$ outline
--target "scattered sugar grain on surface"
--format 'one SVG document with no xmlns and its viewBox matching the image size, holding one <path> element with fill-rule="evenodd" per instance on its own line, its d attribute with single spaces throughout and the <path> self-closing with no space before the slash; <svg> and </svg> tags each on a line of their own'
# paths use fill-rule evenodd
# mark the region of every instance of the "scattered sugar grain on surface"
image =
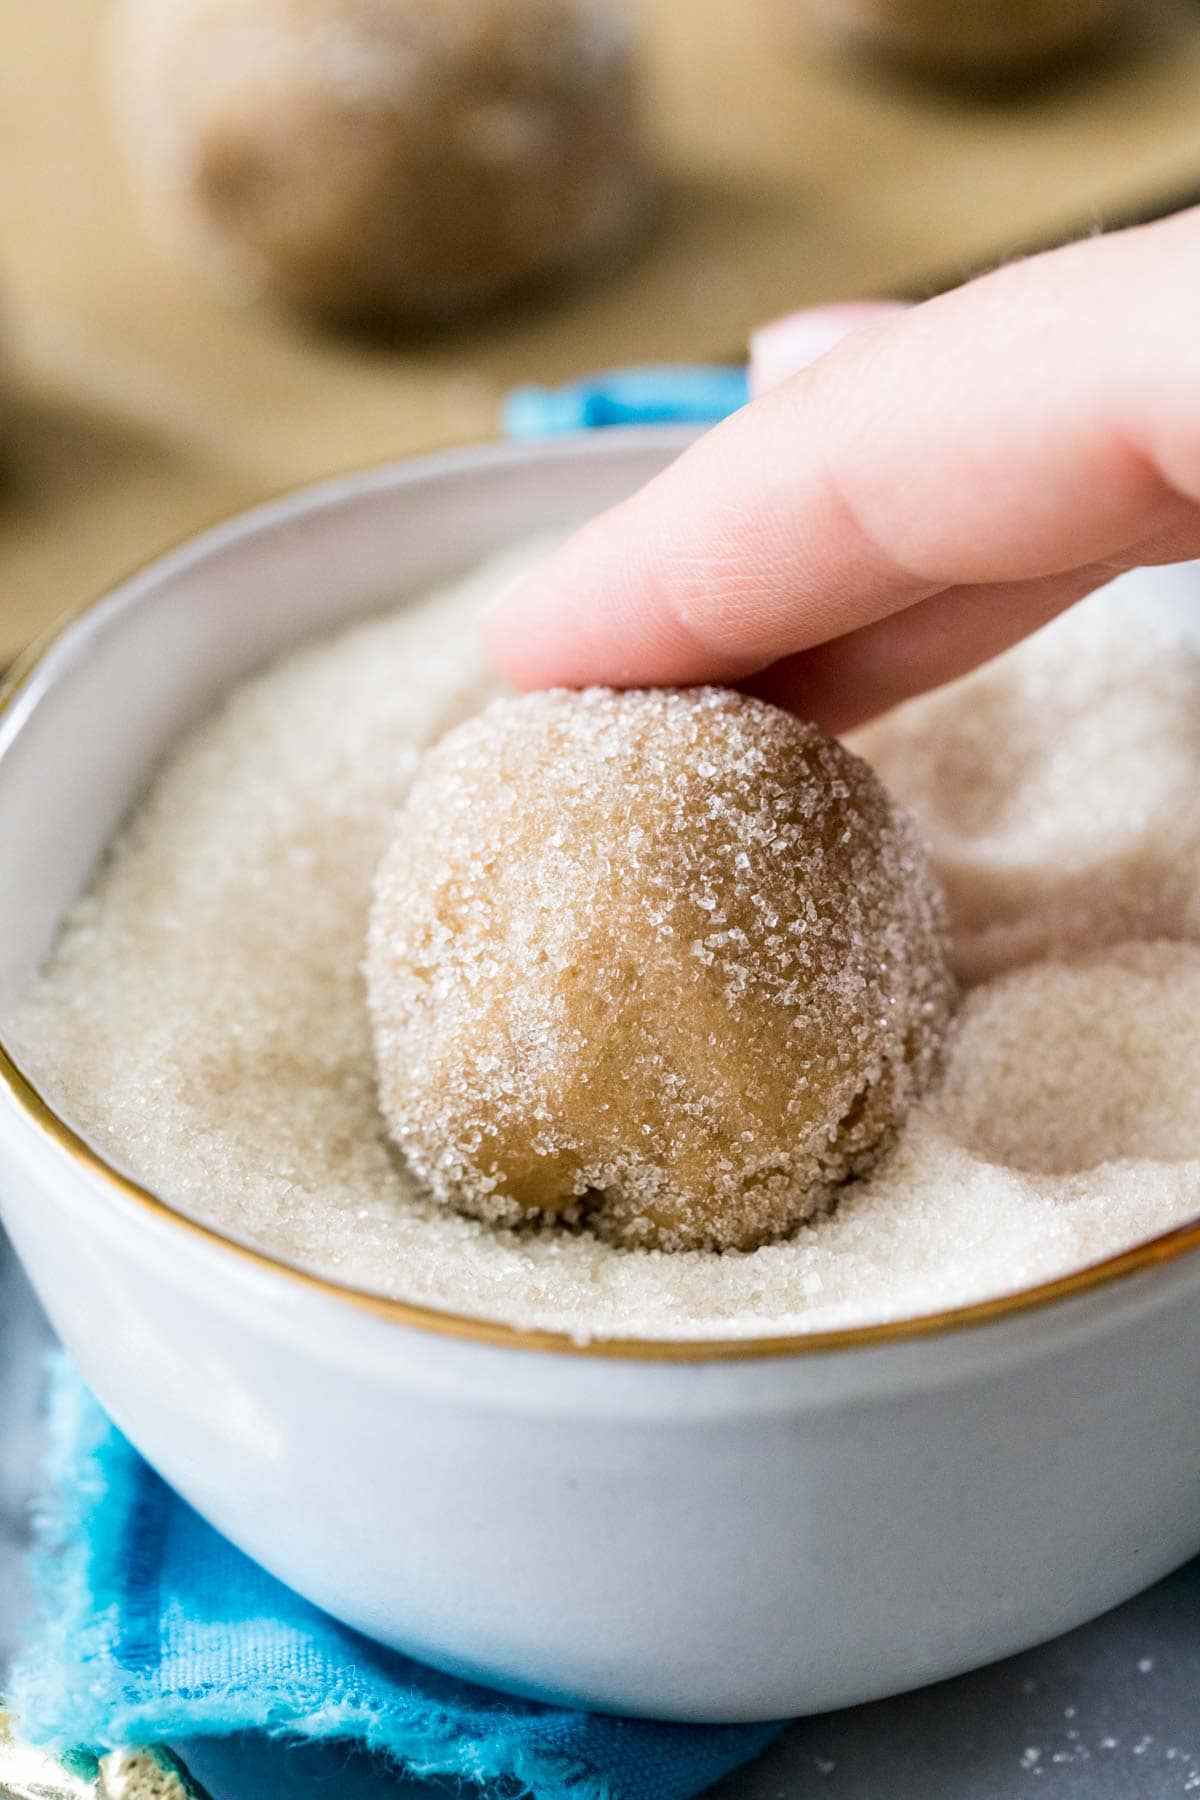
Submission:
<svg viewBox="0 0 1200 1800">
<path fill-rule="evenodd" d="M 1185 1091 L 1200 1092 L 1200 949 L 1164 943 L 1087 959 L 1079 970 L 1035 966 L 973 996 L 963 1017 L 942 1094 L 915 1110 L 888 1161 L 790 1239 L 747 1254 L 624 1250 L 579 1231 L 500 1229 L 446 1210 L 414 1192 L 387 1143 L 378 1110 L 361 966 L 371 880 L 422 748 L 493 696 L 473 624 L 484 577 L 469 587 L 304 647 L 240 689 L 174 754 L 65 930 L 48 967 L 6 1032 L 31 1075 L 102 1150 L 176 1204 L 227 1232 L 348 1283 L 450 1310 L 587 1336 L 755 1336 L 890 1319 L 983 1298 L 1065 1272 L 1192 1216 L 1200 1180 L 1200 1120 Z M 1172 789 L 1145 788 L 1150 832 Z M 984 1105 L 990 1082 L 1013 1103 L 1011 1119 Z M 1124 1031 L 1137 1048 L 1129 1059 L 1110 1054 Z M 1083 1057 L 1087 1080 L 1060 1066 Z"/>
</svg>

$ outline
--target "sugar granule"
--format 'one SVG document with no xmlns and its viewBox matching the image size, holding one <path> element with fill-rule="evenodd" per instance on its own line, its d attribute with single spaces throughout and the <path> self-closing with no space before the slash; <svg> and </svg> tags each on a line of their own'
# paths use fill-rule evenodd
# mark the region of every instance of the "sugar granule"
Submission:
<svg viewBox="0 0 1200 1800">
<path fill-rule="evenodd" d="M 1168 1156 L 1141 1132 L 1160 1069 L 1200 1093 L 1200 1044 L 1172 990 L 1194 992 L 1196 952 L 1175 945 L 1116 955 L 1111 966 L 1092 958 L 1079 976 L 1035 967 L 971 1001 L 940 1098 L 917 1108 L 884 1166 L 843 1191 L 834 1211 L 752 1254 L 623 1250 L 582 1232 L 502 1230 L 423 1200 L 406 1179 L 380 1122 L 360 966 L 372 873 L 388 842 L 420 751 L 494 694 L 475 639 L 476 586 L 304 647 L 240 689 L 178 748 L 65 928 L 46 970 L 6 1031 L 31 1074 L 96 1144 L 175 1204 L 237 1237 L 366 1289 L 513 1323 L 591 1335 L 682 1337 L 765 1335 L 895 1318 L 993 1295 L 1075 1268 L 1193 1215 L 1200 1181 L 1200 1140 L 1191 1110 L 1172 1121 Z M 1090 987 L 1101 1011 L 1118 995 L 1122 1026 L 1161 1030 L 1162 1052 L 1105 1060 L 1101 1086 L 1066 1086 L 1058 1064 L 1087 1050 L 1098 1024 L 1081 999 Z M 1027 1138 L 1018 1118 L 1000 1142 L 980 1096 L 998 1073 L 1013 1099 L 1062 1090 L 1072 1103 L 1059 1114 L 1034 1106 Z M 1076 1000 L 1047 1043 L 1012 1029 L 1009 1019 L 1044 1020 L 1068 989 Z M 1171 788 L 1147 786 L 1145 833 L 1172 831 Z M 1091 680 L 1106 684 L 1111 646 L 1101 633 L 1091 651 Z M 1054 831 L 1045 828 L 1045 879 L 1053 873 Z"/>
</svg>

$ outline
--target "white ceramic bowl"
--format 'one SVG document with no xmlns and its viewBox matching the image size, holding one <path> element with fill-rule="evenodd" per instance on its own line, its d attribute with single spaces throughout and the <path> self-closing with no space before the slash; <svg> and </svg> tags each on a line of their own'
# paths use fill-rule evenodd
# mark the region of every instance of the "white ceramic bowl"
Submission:
<svg viewBox="0 0 1200 1800">
<path fill-rule="evenodd" d="M 783 1716 L 858 1702 L 949 1675 L 1062 1631 L 1109 1607 L 1200 1549 L 1200 1227 L 1189 1228 L 1034 1293 L 902 1325 L 748 1344 L 576 1344 L 364 1297 L 294 1270 L 196 1225 L 103 1163 L 0 1054 L 0 1178 L 6 1222 L 55 1325 L 105 1406 L 153 1464 L 204 1515 L 274 1573 L 352 1625 L 440 1666 L 521 1692 L 648 1715 L 717 1721 Z M 60 918 L 165 746 L 230 683 L 300 636 L 459 570 L 504 542 L 593 513 L 654 474 L 685 440 L 642 431 L 536 448 L 497 447 L 405 464 L 307 491 L 210 533 L 134 578 L 69 625 L 17 674 L 0 717 L 0 1021 L 48 949 Z"/>
</svg>

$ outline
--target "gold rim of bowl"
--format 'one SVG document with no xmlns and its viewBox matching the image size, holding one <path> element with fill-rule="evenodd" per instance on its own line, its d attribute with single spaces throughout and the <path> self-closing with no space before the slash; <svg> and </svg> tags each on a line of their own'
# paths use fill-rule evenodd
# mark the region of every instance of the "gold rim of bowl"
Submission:
<svg viewBox="0 0 1200 1800">
<path fill-rule="evenodd" d="M 1106 1286 L 1200 1249 L 1200 1217 L 1064 1276 L 978 1302 L 875 1324 L 773 1336 L 724 1338 L 655 1338 L 597 1337 L 584 1340 L 550 1329 L 527 1329 L 373 1293 L 309 1271 L 234 1238 L 189 1216 L 110 1163 L 63 1118 L 20 1068 L 0 1036 L 0 1085 L 27 1119 L 79 1166 L 152 1216 L 273 1275 L 408 1329 L 509 1349 L 614 1359 L 691 1363 L 790 1357 L 868 1348 L 946 1334 L 1024 1314 Z M 125 582 L 67 613 L 18 658 L 0 684 L 0 727 L 53 648 Z M 172 553 L 165 551 L 126 578 L 149 571 Z M 272 510 L 271 502 L 251 513 Z"/>
</svg>

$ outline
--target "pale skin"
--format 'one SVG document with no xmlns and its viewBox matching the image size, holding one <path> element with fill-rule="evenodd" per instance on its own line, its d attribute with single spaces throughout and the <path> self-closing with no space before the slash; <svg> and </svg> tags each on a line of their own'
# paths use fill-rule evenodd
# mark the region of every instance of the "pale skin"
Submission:
<svg viewBox="0 0 1200 1800">
<path fill-rule="evenodd" d="M 795 315 L 763 330 L 751 345 L 752 403 L 706 436 L 638 494 L 586 526 L 500 597 L 486 624 L 495 662 L 522 687 L 737 682 L 838 732 L 970 670 L 1130 566 L 1200 557 L 1200 208 L 1151 226 L 1093 239 L 1007 267 L 911 309 L 872 303 Z"/>
</svg>

